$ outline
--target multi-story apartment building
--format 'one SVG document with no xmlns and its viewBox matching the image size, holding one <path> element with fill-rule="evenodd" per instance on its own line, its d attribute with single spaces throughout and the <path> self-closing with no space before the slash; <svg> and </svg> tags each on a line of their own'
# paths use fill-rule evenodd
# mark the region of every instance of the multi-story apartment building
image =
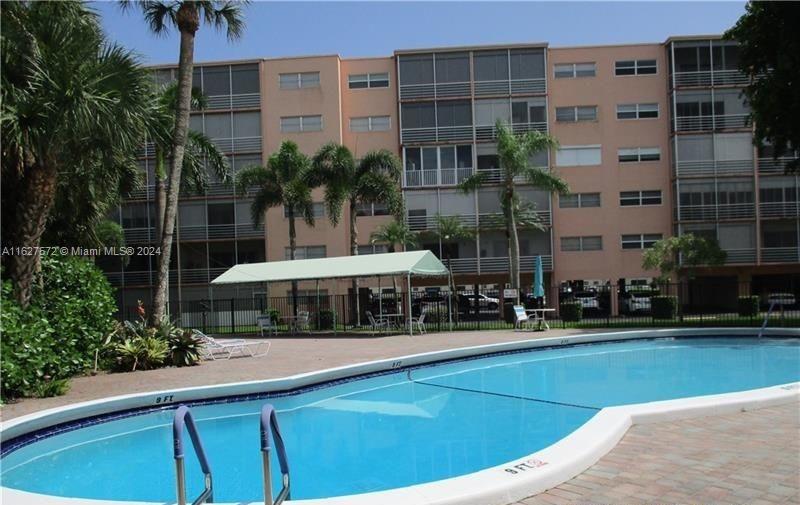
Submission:
<svg viewBox="0 0 800 505">
<path fill-rule="evenodd" d="M 716 238 L 729 255 L 725 266 L 700 270 L 697 277 L 726 282 L 749 281 L 775 290 L 800 281 L 800 207 L 798 203 L 798 176 L 783 174 L 786 158 L 774 161 L 768 147 L 754 148 L 747 106 L 740 92 L 747 79 L 736 70 L 736 45 L 713 37 L 675 37 L 664 43 L 556 48 L 541 44 L 402 50 L 387 58 L 343 59 L 336 55 L 201 64 L 195 71 L 195 83 L 208 97 L 208 108 L 192 113 L 192 128 L 209 136 L 228 156 L 233 170 L 264 161 L 285 139 L 292 139 L 309 156 L 327 141 L 346 144 L 357 158 L 374 149 L 390 149 L 403 161 L 402 187 L 409 227 L 422 233 L 421 245 L 448 261 L 458 285 L 500 286 L 507 282 L 508 252 L 501 216 L 495 124 L 499 118 L 518 132 L 537 130 L 550 133 L 561 144 L 551 152 L 538 153 L 531 162 L 555 171 L 569 183 L 573 194 L 553 197 L 520 182 L 519 193 L 546 228 L 520 230 L 523 283 L 530 281 L 535 255 L 543 258 L 546 282 L 552 286 L 576 280 L 599 284 L 644 281 L 656 273 L 641 269 L 641 252 L 661 237 L 689 232 Z M 284 208 L 269 209 L 260 227 L 253 227 L 249 198 L 236 196 L 231 188 L 213 180 L 205 195 L 186 193 L 181 199 L 171 277 L 172 301 L 255 296 L 261 288 L 210 288 L 209 281 L 235 263 L 287 259 L 288 229 Z M 337 228 L 330 224 L 322 204 L 323 190 L 314 191 L 317 222 L 313 228 L 297 224 L 298 258 L 349 255 L 349 219 L 346 212 Z M 147 175 L 147 187 L 127 200 L 116 215 L 130 244 L 144 244 L 153 241 L 153 149 L 148 145 L 142 154 L 142 169 Z M 125 267 L 114 261 L 103 262 L 124 306 L 150 299 L 156 260 L 138 255 Z M 391 219 L 380 204 L 358 209 L 359 255 L 386 251 L 386 244 L 372 244 L 369 235 L 377 226 Z M 437 216 L 453 216 L 476 232 L 474 238 L 455 240 L 434 234 Z M 488 185 L 467 195 L 457 185 L 474 172 L 486 174 Z M 154 68 L 159 83 L 175 78 L 173 67 Z M 275 286 L 272 296 L 283 295 L 288 286 Z"/>
</svg>

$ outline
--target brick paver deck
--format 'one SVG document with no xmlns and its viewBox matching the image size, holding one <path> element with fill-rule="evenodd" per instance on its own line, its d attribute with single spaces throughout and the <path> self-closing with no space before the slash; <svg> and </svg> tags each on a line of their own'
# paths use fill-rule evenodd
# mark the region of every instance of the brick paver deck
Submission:
<svg viewBox="0 0 800 505">
<path fill-rule="evenodd" d="M 757 505 L 774 504 L 800 504 L 800 404 L 795 402 L 787 405 L 727 415 L 698 418 L 687 420 L 633 426 L 618 445 L 591 468 L 571 480 L 544 493 L 523 500 L 514 505 L 603 504 L 727 504 Z"/>
</svg>

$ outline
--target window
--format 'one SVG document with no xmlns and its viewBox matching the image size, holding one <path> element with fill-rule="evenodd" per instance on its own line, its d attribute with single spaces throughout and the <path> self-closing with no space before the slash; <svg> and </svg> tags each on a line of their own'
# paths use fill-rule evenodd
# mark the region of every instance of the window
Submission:
<svg viewBox="0 0 800 505">
<path fill-rule="evenodd" d="M 295 252 L 295 259 L 305 259 L 326 258 L 326 246 L 322 246 L 304 246 L 296 247 Z M 288 260 L 291 258 L 291 251 L 289 247 L 285 247 L 285 259 Z"/>
<path fill-rule="evenodd" d="M 485 99 L 485 100 L 475 100 L 475 124 L 481 126 L 494 126 L 498 119 L 508 123 L 510 116 L 510 105 L 508 99 Z"/>
<path fill-rule="evenodd" d="M 547 121 L 546 116 L 545 98 L 522 98 L 524 99 L 513 98 L 511 106 L 511 113 L 512 123 L 516 124 L 537 123 L 544 123 Z M 476 101 L 476 114 L 477 112 L 477 104 L 480 101 Z"/>
<path fill-rule="evenodd" d="M 659 105 L 656 103 L 645 103 L 643 104 L 623 104 L 617 105 L 617 119 L 634 119 L 659 118 Z"/>
<path fill-rule="evenodd" d="M 352 74 L 348 76 L 348 81 L 349 89 L 380 88 L 384 88 L 389 86 L 389 73 L 370 73 L 368 74 Z"/>
<path fill-rule="evenodd" d="M 280 130 L 284 133 L 311 132 L 314 131 L 322 131 L 322 115 L 315 115 L 313 116 L 300 116 L 280 117 Z"/>
<path fill-rule="evenodd" d="M 436 111 L 434 102 L 422 102 L 420 103 L 403 103 L 401 106 L 402 124 L 402 128 L 406 129 L 421 128 L 431 128 L 436 126 Z"/>
<path fill-rule="evenodd" d="M 627 235 L 621 235 L 621 241 L 622 249 L 644 249 L 651 248 L 657 240 L 661 240 L 663 234 L 629 234 Z"/>
<path fill-rule="evenodd" d="M 470 80 L 469 71 L 469 53 L 463 52 L 457 53 L 437 53 L 435 56 L 435 74 L 437 83 L 452 83 L 467 82 Z"/>
<path fill-rule="evenodd" d="M 560 241 L 561 243 L 561 251 L 567 252 L 574 251 L 593 251 L 602 250 L 602 236 L 584 236 L 582 237 L 561 237 Z"/>
<path fill-rule="evenodd" d="M 350 118 L 350 131 L 355 132 L 386 131 L 390 130 L 390 116 L 372 116 L 368 117 Z"/>
<path fill-rule="evenodd" d="M 232 94 L 242 94 L 259 93 L 259 78 L 258 65 L 243 65 L 241 66 L 232 66 L 231 70 Z"/>
<path fill-rule="evenodd" d="M 255 111 L 251 112 L 233 112 L 233 138 L 240 138 L 261 137 L 261 121 L 260 112 Z"/>
<path fill-rule="evenodd" d="M 418 55 L 403 55 L 399 56 L 399 77 L 400 85 L 407 85 L 430 84 L 434 82 L 433 58 L 432 54 L 424 54 Z"/>
<path fill-rule="evenodd" d="M 388 245 L 384 244 L 375 244 L 373 245 L 364 245 L 358 246 L 358 255 L 362 255 L 381 254 L 388 252 Z"/>
<path fill-rule="evenodd" d="M 202 71 L 203 79 L 203 93 L 208 96 L 230 95 L 230 66 L 223 66 L 221 67 L 203 67 Z"/>
<path fill-rule="evenodd" d="M 563 195 L 559 196 L 559 208 L 576 208 L 599 207 L 601 206 L 601 202 L 600 193 L 574 193 L 576 194 Z"/>
<path fill-rule="evenodd" d="M 554 74 L 555 78 L 566 78 L 589 77 L 594 77 L 596 74 L 596 64 L 592 62 L 590 63 L 576 63 L 556 64 L 554 67 Z"/>
<path fill-rule="evenodd" d="M 482 51 L 473 53 L 474 73 L 474 81 L 504 81 L 509 79 L 509 67 L 508 52 L 504 50 L 500 51 Z"/>
<path fill-rule="evenodd" d="M 662 194 L 660 190 L 649 190 L 645 191 L 630 191 L 620 192 L 620 206 L 636 206 L 659 205 L 662 203 Z"/>
<path fill-rule="evenodd" d="M 312 205 L 312 210 L 314 218 L 325 218 L 325 207 L 323 202 L 314 202 Z M 302 211 L 296 210 L 294 216 L 298 218 L 302 216 Z M 284 207 L 284 218 L 288 218 L 288 207 Z"/>
<path fill-rule="evenodd" d="M 580 166 L 601 165 L 601 146 L 573 146 L 559 148 L 556 153 L 556 166 Z"/>
<path fill-rule="evenodd" d="M 320 72 L 305 72 L 303 73 L 284 73 L 279 75 L 280 89 L 289 89 L 312 88 L 320 86 Z"/>
<path fill-rule="evenodd" d="M 615 75 L 619 76 L 630 75 L 640 75 L 657 74 L 657 62 L 654 60 L 635 60 L 617 61 L 615 64 Z"/>
<path fill-rule="evenodd" d="M 568 107 L 556 107 L 556 120 L 559 122 L 595 121 L 597 120 L 597 106 L 572 106 Z"/>
<path fill-rule="evenodd" d="M 472 125 L 472 113 L 470 101 L 465 100 L 463 101 L 444 101 L 436 103 L 437 111 L 437 122 L 439 127 L 460 126 Z"/>
<path fill-rule="evenodd" d="M 618 161 L 622 163 L 633 162 L 656 161 L 660 161 L 660 148 L 656 147 L 652 148 L 646 148 L 622 148 L 618 149 Z"/>
<path fill-rule="evenodd" d="M 544 51 L 540 49 L 516 49 L 510 51 L 510 59 L 509 63 L 511 74 L 511 79 L 515 80 L 524 79 L 536 79 L 545 77 L 544 64 Z"/>
<path fill-rule="evenodd" d="M 356 215 L 361 217 L 378 216 L 388 215 L 389 213 L 387 205 L 383 203 L 375 203 L 371 204 L 357 204 L 356 209 Z"/>
<path fill-rule="evenodd" d="M 426 147 L 424 148 L 405 148 L 405 171 L 428 170 L 438 170 L 437 151 L 437 147 Z"/>
</svg>

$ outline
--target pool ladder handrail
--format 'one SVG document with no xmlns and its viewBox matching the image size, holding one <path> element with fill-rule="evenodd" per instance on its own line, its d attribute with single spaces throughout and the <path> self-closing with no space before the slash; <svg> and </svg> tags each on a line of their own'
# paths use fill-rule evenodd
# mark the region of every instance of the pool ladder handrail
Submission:
<svg viewBox="0 0 800 505">
<path fill-rule="evenodd" d="M 213 490 L 212 473 L 192 415 L 187 406 L 181 404 L 176 411 L 173 420 L 174 457 L 176 466 L 177 500 L 177 505 L 186 505 L 185 471 L 183 435 L 184 427 L 188 430 L 194 449 L 199 461 L 201 469 L 204 475 L 204 491 L 191 504 L 196 505 L 213 502 Z"/>
<path fill-rule="evenodd" d="M 758 334 L 758 338 L 762 338 L 764 332 L 766 328 L 769 321 L 769 318 L 774 308 L 778 303 L 776 301 L 772 301 L 769 306 L 768 310 L 766 314 L 763 322 Z"/>
<path fill-rule="evenodd" d="M 286 499 L 290 499 L 290 480 L 288 462 L 285 450 L 285 446 L 280 431 L 276 413 L 274 407 L 270 404 L 266 404 L 262 407 L 260 419 L 260 437 L 263 467 L 264 505 L 281 505 Z M 282 489 L 273 502 L 271 479 L 270 442 L 270 436 L 273 438 L 282 477 Z"/>
</svg>

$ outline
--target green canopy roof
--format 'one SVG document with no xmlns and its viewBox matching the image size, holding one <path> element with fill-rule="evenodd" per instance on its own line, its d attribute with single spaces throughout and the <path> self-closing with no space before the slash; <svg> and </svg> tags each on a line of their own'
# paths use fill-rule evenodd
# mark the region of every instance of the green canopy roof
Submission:
<svg viewBox="0 0 800 505">
<path fill-rule="evenodd" d="M 448 270 L 434 254 L 427 250 L 417 251 L 311 259 L 243 264 L 235 265 L 212 281 L 214 285 L 227 284 L 256 283 L 303 280 L 367 277 L 396 275 L 431 276 L 448 276 Z"/>
</svg>

